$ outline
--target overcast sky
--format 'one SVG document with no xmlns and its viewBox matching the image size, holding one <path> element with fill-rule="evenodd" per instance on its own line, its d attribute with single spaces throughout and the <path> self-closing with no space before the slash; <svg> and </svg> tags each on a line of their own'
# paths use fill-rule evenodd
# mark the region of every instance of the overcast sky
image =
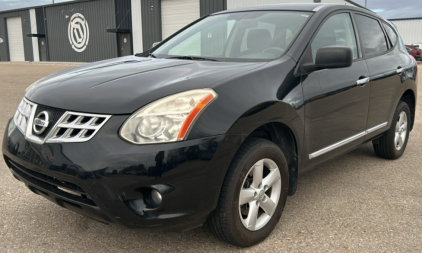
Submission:
<svg viewBox="0 0 422 253">
<path fill-rule="evenodd" d="M 12 9 L 15 9 L 27 7 L 39 5 L 52 4 L 53 2 L 53 0 L 0 0 L 0 11 Z M 62 2 L 70 1 L 72 0 L 54 0 L 55 3 Z"/>
<path fill-rule="evenodd" d="M 422 17 L 422 0 L 367 0 L 367 8 L 372 10 L 376 12 L 381 16 L 387 19 L 398 18 L 403 18 Z M 365 0 L 352 0 L 355 2 L 363 6 L 365 5 Z"/>
<path fill-rule="evenodd" d="M 367 5 L 368 8 L 376 12 L 381 16 L 388 19 L 395 18 L 401 18 L 422 17 L 422 0 L 367 0 L 368 4 Z M 30 6 L 41 5 L 46 4 L 50 4 L 54 1 L 52 0 L 0 0 L 0 11 L 4 10 L 22 8 Z M 365 5 L 365 0 L 353 0 L 357 3 L 363 6 Z M 61 2 L 70 1 L 72 0 L 54 0 L 56 2 Z"/>
</svg>

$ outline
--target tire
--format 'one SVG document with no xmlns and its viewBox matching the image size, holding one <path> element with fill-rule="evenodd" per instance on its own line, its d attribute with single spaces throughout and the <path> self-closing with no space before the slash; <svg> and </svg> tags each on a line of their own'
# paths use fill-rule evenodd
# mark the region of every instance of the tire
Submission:
<svg viewBox="0 0 422 253">
<path fill-rule="evenodd" d="M 405 150 L 408 141 L 411 123 L 411 118 L 409 106 L 401 100 L 397 107 L 389 130 L 382 136 L 376 140 L 373 141 L 373 145 L 376 155 L 382 158 L 389 159 L 397 159 L 401 157 Z M 401 124 L 400 121 L 403 117 L 403 121 L 406 121 L 406 125 Z M 400 137 L 397 139 L 396 133 Z M 404 138 L 402 137 L 404 133 Z"/>
<path fill-rule="evenodd" d="M 245 142 L 239 150 L 226 174 L 220 195 L 219 202 L 216 209 L 211 214 L 208 220 L 209 227 L 216 236 L 236 246 L 243 247 L 248 247 L 256 244 L 266 239 L 276 226 L 280 218 L 287 199 L 289 179 L 288 167 L 285 156 L 277 145 L 265 139 L 251 138 Z M 254 224 L 253 219 L 249 219 L 254 210 L 259 210 L 258 215 L 259 219 Z M 245 194 L 242 202 L 247 199 L 247 204 L 239 205 L 241 191 L 249 194 Z M 255 181 L 253 175 L 259 175 L 263 175 L 260 187 L 256 187 L 259 177 Z M 261 163 L 264 172 L 259 174 Z M 252 191 L 254 194 L 250 195 Z"/>
</svg>

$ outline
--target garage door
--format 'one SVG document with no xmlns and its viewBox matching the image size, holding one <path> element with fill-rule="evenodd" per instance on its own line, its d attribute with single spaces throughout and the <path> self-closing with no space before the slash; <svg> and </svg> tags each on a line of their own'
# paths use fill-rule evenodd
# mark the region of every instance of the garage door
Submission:
<svg viewBox="0 0 422 253">
<path fill-rule="evenodd" d="M 172 34 L 200 17 L 199 10 L 200 12 L 199 0 L 162 0 L 161 4 L 162 12 L 162 38 L 163 40 Z"/>
<path fill-rule="evenodd" d="M 8 41 L 9 49 L 10 61 L 25 61 L 24 50 L 23 38 L 22 31 L 22 26 L 21 17 L 14 17 L 12 18 L 7 18 L 7 29 Z"/>
</svg>

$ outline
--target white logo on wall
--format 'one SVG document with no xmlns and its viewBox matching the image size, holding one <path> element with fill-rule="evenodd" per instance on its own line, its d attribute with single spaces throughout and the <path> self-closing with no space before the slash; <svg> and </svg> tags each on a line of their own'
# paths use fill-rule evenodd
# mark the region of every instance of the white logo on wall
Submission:
<svg viewBox="0 0 422 253">
<path fill-rule="evenodd" d="M 88 23 L 84 16 L 83 15 L 79 13 L 74 13 L 76 14 L 73 14 L 70 20 L 68 28 L 68 37 L 73 49 L 77 52 L 83 52 L 86 48 L 88 44 L 89 38 L 89 30 Z"/>
</svg>

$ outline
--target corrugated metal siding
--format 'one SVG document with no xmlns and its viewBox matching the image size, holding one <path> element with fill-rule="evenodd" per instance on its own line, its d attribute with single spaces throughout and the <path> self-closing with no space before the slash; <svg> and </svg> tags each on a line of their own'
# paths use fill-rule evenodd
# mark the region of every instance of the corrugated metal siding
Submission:
<svg viewBox="0 0 422 253">
<path fill-rule="evenodd" d="M 225 10 L 227 9 L 227 0 L 200 0 L 200 17 L 205 16 L 210 14 L 213 13 Z"/>
<path fill-rule="evenodd" d="M 37 28 L 37 32 L 40 34 L 45 34 L 44 17 L 44 12 L 43 8 L 36 8 L 35 10 L 36 16 Z"/>
<path fill-rule="evenodd" d="M 117 57 L 117 39 L 116 34 L 106 32 L 107 28 L 116 28 L 115 7 L 113 0 L 104 0 L 100 1 L 91 1 L 87 2 L 71 3 L 63 5 L 45 7 L 46 16 L 47 40 L 49 51 L 49 61 L 89 62 L 101 60 L 110 58 Z M 89 40 L 86 49 L 80 53 L 73 50 L 68 37 L 68 27 L 71 16 L 76 13 L 81 13 L 88 22 L 89 30 Z"/>
<path fill-rule="evenodd" d="M 199 8 L 199 0 L 161 0 L 162 10 L 162 38 L 164 39 L 171 35 L 185 26 L 194 21 L 200 17 Z"/>
<path fill-rule="evenodd" d="M 422 19 L 415 19 L 413 20 L 409 20 L 391 21 L 397 28 L 405 44 L 422 43 Z"/>
<path fill-rule="evenodd" d="M 149 50 L 154 42 L 158 42 L 162 40 L 162 21 L 161 14 L 162 16 L 161 7 L 161 0 L 141 0 L 142 18 L 142 29 L 143 51 Z"/>
<path fill-rule="evenodd" d="M 0 37 L 5 41 L 0 44 L 0 61 L 10 61 L 8 50 L 7 32 L 6 18 L 13 17 L 21 17 L 22 21 L 22 32 L 24 45 L 24 49 L 25 61 L 33 61 L 32 39 L 25 34 L 31 33 L 31 28 L 30 21 L 29 10 L 21 10 L 23 11 L 18 11 L 3 13 L 0 14 Z"/>
<path fill-rule="evenodd" d="M 140 53 L 144 51 L 143 48 L 143 39 L 142 32 L 143 34 L 142 23 L 142 15 L 141 4 L 141 0 L 131 0 L 131 8 L 132 28 L 133 52 L 136 54 L 136 53 Z"/>
<path fill-rule="evenodd" d="M 131 0 L 115 0 L 116 21 L 116 28 L 125 29 L 132 29 L 131 14 Z"/>
</svg>

